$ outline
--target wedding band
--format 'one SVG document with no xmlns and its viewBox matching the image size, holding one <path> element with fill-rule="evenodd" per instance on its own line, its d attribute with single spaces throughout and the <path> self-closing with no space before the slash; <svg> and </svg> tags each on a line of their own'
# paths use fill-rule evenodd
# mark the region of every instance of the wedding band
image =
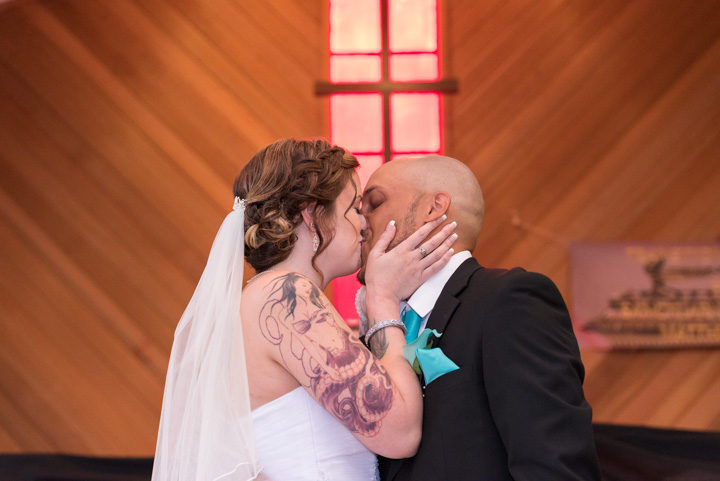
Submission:
<svg viewBox="0 0 720 481">
<path fill-rule="evenodd" d="M 427 251 L 423 248 L 425 247 L 420 246 L 419 249 L 420 253 L 423 259 L 427 254 Z"/>
</svg>

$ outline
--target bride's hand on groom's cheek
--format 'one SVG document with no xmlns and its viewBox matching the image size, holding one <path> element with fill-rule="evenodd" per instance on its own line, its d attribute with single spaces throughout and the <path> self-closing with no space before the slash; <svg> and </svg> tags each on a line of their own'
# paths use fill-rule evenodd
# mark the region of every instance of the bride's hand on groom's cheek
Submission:
<svg viewBox="0 0 720 481">
<path fill-rule="evenodd" d="M 454 252 L 451 246 L 458 237 L 453 232 L 457 225 L 453 221 L 429 238 L 430 233 L 447 220 L 445 215 L 423 225 L 407 238 L 389 251 L 386 250 L 394 238 L 396 231 L 395 223 L 391 221 L 370 252 L 368 258 L 366 272 L 367 298 L 376 299 L 380 297 L 397 303 L 408 298 L 421 284 L 447 264 Z"/>
</svg>

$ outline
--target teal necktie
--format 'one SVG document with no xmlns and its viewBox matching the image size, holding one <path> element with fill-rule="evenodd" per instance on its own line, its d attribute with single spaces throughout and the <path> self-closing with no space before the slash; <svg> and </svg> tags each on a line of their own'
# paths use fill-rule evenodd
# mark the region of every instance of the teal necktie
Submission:
<svg viewBox="0 0 720 481">
<path fill-rule="evenodd" d="M 423 318 L 416 313 L 413 309 L 408 306 L 406 310 L 402 315 L 402 321 L 407 329 L 406 338 L 406 342 L 409 343 L 415 340 L 418 336 L 420 326 Z"/>
</svg>

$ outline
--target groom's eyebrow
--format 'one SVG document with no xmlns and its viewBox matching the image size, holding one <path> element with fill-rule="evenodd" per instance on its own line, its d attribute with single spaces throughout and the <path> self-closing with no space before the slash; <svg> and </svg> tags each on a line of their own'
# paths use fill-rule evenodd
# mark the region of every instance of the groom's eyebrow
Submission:
<svg viewBox="0 0 720 481">
<path fill-rule="evenodd" d="M 367 187 L 363 193 L 362 196 L 363 197 L 367 196 L 368 194 L 377 189 L 377 186 L 370 186 L 372 187 Z"/>
</svg>

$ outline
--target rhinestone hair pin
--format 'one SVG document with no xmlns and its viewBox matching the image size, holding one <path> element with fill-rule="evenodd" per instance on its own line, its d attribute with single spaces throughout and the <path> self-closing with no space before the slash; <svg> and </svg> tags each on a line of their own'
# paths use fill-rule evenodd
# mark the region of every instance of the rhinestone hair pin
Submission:
<svg viewBox="0 0 720 481">
<path fill-rule="evenodd" d="M 245 199 L 240 198 L 239 196 L 235 196 L 234 201 L 233 209 L 234 211 L 245 207 Z"/>
</svg>

